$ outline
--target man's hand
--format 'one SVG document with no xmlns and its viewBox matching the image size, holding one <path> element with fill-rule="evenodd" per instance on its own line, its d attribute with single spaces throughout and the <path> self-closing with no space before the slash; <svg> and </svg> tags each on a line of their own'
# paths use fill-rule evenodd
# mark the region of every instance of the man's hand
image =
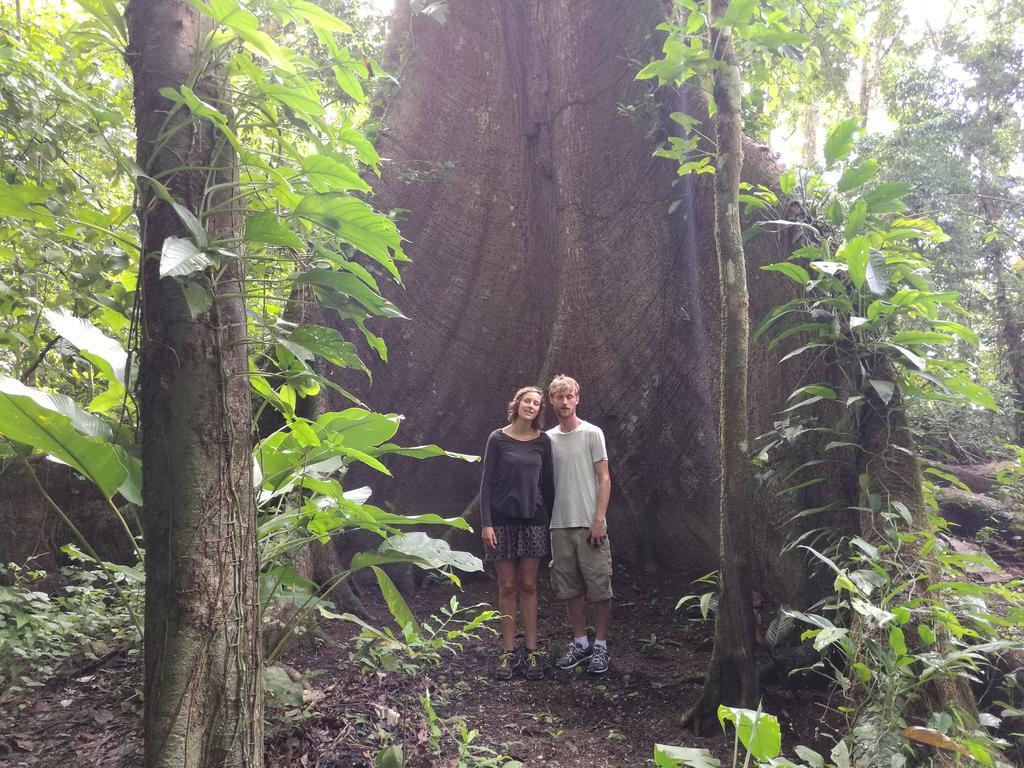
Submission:
<svg viewBox="0 0 1024 768">
<path fill-rule="evenodd" d="M 496 549 L 497 544 L 495 531 L 493 527 L 488 526 L 482 528 L 481 534 L 484 546 L 490 549 Z"/>
<path fill-rule="evenodd" d="M 599 547 L 607 540 L 607 527 L 605 519 L 597 519 L 588 530 L 587 539 L 591 546 L 595 548 Z"/>
</svg>

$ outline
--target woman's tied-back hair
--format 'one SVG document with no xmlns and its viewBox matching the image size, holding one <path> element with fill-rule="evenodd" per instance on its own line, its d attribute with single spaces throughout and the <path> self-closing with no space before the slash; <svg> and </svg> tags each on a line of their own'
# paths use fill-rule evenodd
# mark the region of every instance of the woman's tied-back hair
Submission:
<svg viewBox="0 0 1024 768">
<path fill-rule="evenodd" d="M 544 393 L 542 389 L 536 386 L 526 386 L 518 390 L 511 401 L 507 404 L 507 417 L 510 424 L 514 422 L 522 399 L 527 393 L 537 393 L 540 397 L 540 404 L 537 414 L 531 423 L 531 427 L 535 429 L 541 429 L 544 403 Z"/>
<path fill-rule="evenodd" d="M 559 394 L 564 391 L 568 391 L 572 393 L 579 394 L 580 390 L 579 386 L 576 380 L 564 374 L 557 374 L 549 386 L 549 394 L 553 396 Z"/>
</svg>

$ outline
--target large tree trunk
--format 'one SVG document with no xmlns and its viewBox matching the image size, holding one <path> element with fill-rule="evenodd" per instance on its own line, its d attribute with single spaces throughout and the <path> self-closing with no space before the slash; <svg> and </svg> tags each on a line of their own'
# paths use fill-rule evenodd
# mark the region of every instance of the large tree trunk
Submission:
<svg viewBox="0 0 1024 768">
<path fill-rule="evenodd" d="M 390 161 L 376 192 L 383 206 L 411 210 L 401 225 L 413 263 L 402 273 L 408 290 L 394 297 L 412 321 L 383 328 L 390 348 L 390 363 L 376 368 L 368 402 L 408 416 L 402 433 L 409 442 L 438 442 L 453 450 L 480 454 L 488 432 L 503 421 L 505 403 L 516 388 L 566 371 L 582 382 L 581 416 L 605 428 L 615 489 L 608 519 L 617 558 L 645 565 L 713 570 L 718 562 L 718 450 L 719 288 L 714 243 L 711 179 L 678 180 L 673 163 L 651 155 L 675 110 L 696 108 L 675 91 L 649 95 L 630 60 L 646 60 L 658 46 L 651 33 L 665 13 L 659 0 L 524 3 L 451 1 L 445 23 L 414 14 L 400 91 L 388 108 L 379 149 Z M 461 514 L 476 496 L 480 467 L 458 462 L 395 462 L 397 483 L 372 482 L 403 511 Z M 753 434 L 765 431 L 774 412 L 792 388 L 774 353 L 751 349 L 751 371 L 759 386 L 750 411 Z M 785 280 L 756 268 L 781 258 L 777 244 L 766 236 L 748 249 L 755 319 L 781 300 Z M 766 148 L 746 142 L 744 179 L 773 184 L 778 172 Z M 766 504 L 752 534 L 777 554 L 782 535 L 775 508 Z M 758 565 L 787 575 L 787 560 L 764 554 Z M 637 119 L 622 116 L 621 104 L 639 104 Z"/>
<path fill-rule="evenodd" d="M 742 162 L 741 89 L 739 70 L 730 28 L 714 29 L 713 21 L 725 17 L 729 0 L 711 0 L 711 54 L 720 65 L 715 71 L 714 83 L 716 150 L 715 196 L 715 236 L 719 267 L 722 309 L 720 424 L 720 602 L 716 615 L 714 645 L 701 698 L 686 716 L 696 733 L 714 732 L 719 704 L 750 708 L 757 704 L 757 678 L 754 652 L 755 636 L 749 572 L 752 558 L 750 529 L 754 514 L 753 480 L 749 452 L 747 404 L 749 305 L 738 196 Z"/>
<path fill-rule="evenodd" d="M 246 327 L 240 259 L 227 257 L 223 267 L 190 277 L 213 295 L 212 308 L 193 319 L 178 279 L 160 277 L 160 253 L 166 237 L 190 237 L 179 216 L 144 185 L 139 200 L 143 260 L 141 270 L 142 312 L 140 392 L 145 542 L 147 548 L 145 638 L 145 712 L 146 766 L 176 768 L 262 765 L 263 722 L 258 631 L 257 564 L 251 472 L 251 409 L 247 379 Z M 158 93 L 162 87 L 180 88 L 199 67 L 198 50 L 210 27 L 184 0 L 131 0 L 127 13 L 138 139 L 138 163 L 149 176 L 159 180 L 182 205 L 194 214 L 231 196 L 235 162 L 226 142 L 218 141 L 208 123 L 193 122 L 183 109 L 169 117 L 172 104 Z M 227 206 L 203 221 L 212 240 L 237 234 L 238 216 Z M 216 70 L 208 67 L 192 87 L 203 100 L 220 103 Z M 225 184 L 219 194 L 205 198 L 206 184 Z"/>
</svg>

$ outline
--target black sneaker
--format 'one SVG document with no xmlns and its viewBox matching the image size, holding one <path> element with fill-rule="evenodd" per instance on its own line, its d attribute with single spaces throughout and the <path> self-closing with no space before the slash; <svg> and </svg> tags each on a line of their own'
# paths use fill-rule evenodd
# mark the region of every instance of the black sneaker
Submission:
<svg viewBox="0 0 1024 768">
<path fill-rule="evenodd" d="M 524 662 L 521 651 L 517 648 L 516 650 L 508 651 L 503 651 L 499 656 L 498 663 L 493 673 L 495 678 L 499 680 L 508 680 L 512 678 L 516 670 L 522 666 Z"/>
<path fill-rule="evenodd" d="M 533 650 L 527 652 L 526 663 L 526 678 L 530 680 L 539 680 L 543 678 L 545 674 L 544 654 L 538 650 Z"/>
<path fill-rule="evenodd" d="M 598 675 L 604 674 L 608 671 L 610 662 L 610 657 L 606 646 L 600 646 L 592 645 L 593 650 L 587 668 L 587 672 L 591 674 Z"/>
<path fill-rule="evenodd" d="M 583 648 L 574 641 L 569 646 L 563 655 L 557 659 L 555 666 L 560 669 L 567 670 L 575 667 L 592 656 L 594 646 L 591 643 L 587 648 Z"/>
</svg>

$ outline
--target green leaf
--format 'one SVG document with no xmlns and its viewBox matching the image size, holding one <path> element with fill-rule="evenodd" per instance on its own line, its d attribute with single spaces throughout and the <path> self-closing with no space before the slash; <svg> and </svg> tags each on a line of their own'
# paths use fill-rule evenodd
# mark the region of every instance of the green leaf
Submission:
<svg viewBox="0 0 1024 768">
<path fill-rule="evenodd" d="M 248 243 L 259 243 L 287 247 L 300 251 L 305 250 L 305 243 L 273 213 L 261 213 L 251 215 L 246 218 L 244 240 Z"/>
<path fill-rule="evenodd" d="M 397 280 L 398 272 L 394 262 L 399 256 L 404 257 L 397 228 L 392 220 L 376 211 L 368 204 L 351 196 L 339 193 L 310 194 L 301 200 L 295 210 L 296 214 L 312 221 L 327 229 L 344 242 L 348 243 L 379 263 Z"/>
<path fill-rule="evenodd" d="M 481 560 L 470 553 L 452 550 L 446 541 L 432 538 L 421 532 L 414 532 L 395 535 L 388 538 L 379 546 L 378 551 L 383 554 L 395 552 L 418 558 L 431 568 L 456 568 L 463 571 L 471 572 L 483 570 L 483 564 Z"/>
<path fill-rule="evenodd" d="M 907 653 L 907 647 L 903 630 L 898 626 L 891 629 L 888 636 L 888 642 L 891 649 L 900 656 L 905 656 Z"/>
<path fill-rule="evenodd" d="M 767 271 L 775 271 L 780 272 L 801 285 L 805 285 L 811 279 L 806 269 L 799 265 L 791 262 L 781 262 L 779 263 L 762 266 L 761 269 Z"/>
<path fill-rule="evenodd" d="M 945 344 L 954 340 L 954 337 L 940 332 L 920 331 L 903 331 L 893 335 L 892 340 L 895 344 L 903 345 L 936 344 Z"/>
<path fill-rule="evenodd" d="M 655 765 L 659 768 L 720 768 L 721 762 L 706 749 L 683 747 L 655 743 L 654 748 L 654 757 Z"/>
<path fill-rule="evenodd" d="M 844 260 L 847 264 L 851 281 L 858 290 L 863 287 L 866 277 L 869 255 L 869 247 L 867 239 L 861 235 L 850 240 L 844 244 L 838 257 Z"/>
<path fill-rule="evenodd" d="M 918 624 L 917 629 L 918 635 L 922 642 L 926 647 L 934 645 L 936 641 L 936 634 L 930 626 L 923 624 Z"/>
<path fill-rule="evenodd" d="M 362 103 L 366 101 L 366 96 L 363 88 L 359 80 L 353 72 L 346 67 L 338 65 L 333 65 L 332 68 L 337 84 L 351 97 L 357 102 Z"/>
<path fill-rule="evenodd" d="M 88 320 L 76 317 L 69 311 L 62 309 L 44 309 L 44 316 L 55 332 L 80 350 L 93 358 L 112 384 L 118 382 L 124 385 L 127 360 L 127 354 L 118 341 L 109 337 Z"/>
<path fill-rule="evenodd" d="M 356 347 L 350 342 L 345 341 L 336 329 L 318 325 L 299 325 L 280 342 L 301 361 L 308 362 L 315 354 L 338 367 L 367 371 L 358 354 Z"/>
<path fill-rule="evenodd" d="M 797 356 L 808 350 L 825 347 L 828 345 L 821 343 L 811 343 L 802 346 L 788 353 L 779 360 L 779 364 L 789 359 Z"/>
<path fill-rule="evenodd" d="M 403 749 L 401 745 L 391 745 L 378 753 L 374 759 L 374 768 L 405 768 L 405 759 Z"/>
<path fill-rule="evenodd" d="M 392 414 L 381 414 L 358 408 L 350 408 L 342 411 L 323 414 L 317 420 L 316 424 L 323 434 L 331 433 L 341 437 L 345 445 L 356 450 L 365 451 L 392 438 L 398 430 L 402 417 Z"/>
<path fill-rule="evenodd" d="M 49 192 L 35 185 L 26 183 L 14 185 L 0 179 L 0 216 L 5 216 L 33 220 L 41 223 L 52 224 L 54 220 L 53 214 L 44 206 L 50 196 Z"/>
<path fill-rule="evenodd" d="M 970 344 L 978 345 L 980 340 L 978 334 L 971 329 L 959 323 L 947 321 L 935 322 L 931 326 L 940 331 L 945 331 L 954 334 Z"/>
<path fill-rule="evenodd" d="M 825 399 L 835 399 L 837 396 L 835 391 L 830 386 L 813 384 L 801 387 L 796 390 L 787 398 L 787 402 L 803 394 L 810 394 Z"/>
<path fill-rule="evenodd" d="M 400 628 L 411 627 L 419 633 L 419 625 L 407 603 L 394 583 L 382 569 L 376 566 L 371 566 L 386 603 Z"/>
<path fill-rule="evenodd" d="M 64 395 L 46 392 L 28 387 L 15 379 L 0 375 L 0 434 L 14 441 L 28 445 L 69 465 L 93 482 L 106 497 L 111 498 L 128 477 L 125 457 L 119 448 L 111 442 L 113 436 L 110 428 L 104 421 L 78 408 L 71 399 Z"/>
<path fill-rule="evenodd" d="M 861 186 L 874 177 L 878 169 L 878 161 L 872 158 L 865 161 L 858 166 L 848 167 L 843 173 L 837 185 L 838 192 L 846 192 Z"/>
<path fill-rule="evenodd" d="M 870 291 L 875 295 L 882 296 L 886 294 L 888 286 L 888 268 L 886 258 L 884 253 L 876 249 L 870 249 L 866 273 L 866 280 Z"/>
<path fill-rule="evenodd" d="M 303 158 L 302 167 L 309 179 L 311 186 L 319 193 L 340 192 L 352 189 L 367 192 L 371 189 L 355 169 L 346 163 L 328 155 L 317 154 Z"/>
<path fill-rule="evenodd" d="M 349 24 L 313 3 L 306 0 L 289 0 L 288 4 L 294 13 L 305 20 L 315 29 L 344 34 L 349 34 L 353 31 Z"/>
<path fill-rule="evenodd" d="M 815 751 L 803 745 L 797 745 L 794 750 L 798 757 L 807 763 L 810 768 L 825 768 L 825 764 L 824 757 Z"/>
<path fill-rule="evenodd" d="M 913 367 L 919 371 L 924 371 L 927 367 L 927 362 L 924 358 L 907 348 L 899 345 L 886 343 L 880 343 L 878 346 L 894 350 L 904 357 Z"/>
<path fill-rule="evenodd" d="M 876 187 L 862 194 L 858 201 L 864 203 L 869 213 L 884 213 L 893 210 L 892 203 L 899 200 L 910 190 L 910 185 L 903 182 L 890 182 L 880 184 Z M 903 209 L 901 204 L 898 209 Z"/>
<path fill-rule="evenodd" d="M 445 450 L 434 444 L 408 447 L 399 446 L 392 443 L 387 443 L 374 448 L 367 448 L 367 452 L 374 456 L 386 454 L 399 455 L 419 459 L 433 458 L 443 456 L 472 463 L 479 462 L 482 458 L 478 455 L 471 455 L 458 453 Z"/>
<path fill-rule="evenodd" d="M 733 722 L 740 740 L 754 758 L 762 762 L 774 759 L 781 752 L 781 735 L 778 720 L 775 716 L 756 711 L 720 705 L 718 709 L 718 719 L 723 728 L 726 720 Z"/>
<path fill-rule="evenodd" d="M 296 283 L 307 284 L 328 289 L 352 298 L 373 315 L 387 317 L 401 318 L 405 317 L 395 305 L 382 297 L 351 273 L 331 270 L 316 269 L 297 275 L 294 279 Z M 326 305 L 338 309 L 337 305 L 323 296 L 322 299 Z"/>
<path fill-rule="evenodd" d="M 895 386 L 893 382 L 871 378 L 867 381 L 877 394 L 884 404 L 888 404 L 892 398 L 895 392 Z"/>
<path fill-rule="evenodd" d="M 867 206 L 863 200 L 859 200 L 851 208 L 848 214 L 844 230 L 846 237 L 851 238 L 861 231 L 866 221 L 867 215 Z"/>
<path fill-rule="evenodd" d="M 160 263 L 160 277 L 170 276 L 183 277 L 213 266 L 213 262 L 208 255 L 198 248 L 191 240 L 177 237 L 167 237 L 163 244 Z"/>
<path fill-rule="evenodd" d="M 740 28 L 748 25 L 758 5 L 758 0 L 730 0 L 727 10 L 723 17 L 715 22 L 712 26 L 719 28 L 729 27 Z"/>
<path fill-rule="evenodd" d="M 826 166 L 830 168 L 853 151 L 855 135 L 860 131 L 860 120 L 856 117 L 851 117 L 841 122 L 829 135 L 824 146 L 824 154 Z"/>
</svg>

